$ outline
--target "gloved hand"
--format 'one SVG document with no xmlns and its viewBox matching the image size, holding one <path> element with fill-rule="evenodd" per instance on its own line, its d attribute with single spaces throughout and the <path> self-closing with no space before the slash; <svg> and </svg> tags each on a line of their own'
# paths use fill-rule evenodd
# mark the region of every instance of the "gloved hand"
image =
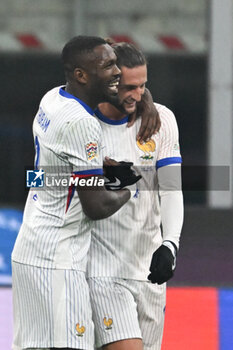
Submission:
<svg viewBox="0 0 233 350">
<path fill-rule="evenodd" d="M 165 241 L 153 254 L 151 263 L 150 268 L 150 272 L 152 272 L 148 275 L 148 279 L 153 283 L 161 284 L 168 281 L 169 279 L 173 277 L 174 272 L 176 265 L 176 256 L 177 248 L 174 243 L 169 241 Z"/>
<path fill-rule="evenodd" d="M 137 175 L 131 167 L 134 163 L 121 161 L 122 162 L 115 162 L 117 161 L 111 159 L 107 159 L 104 163 L 104 168 L 105 186 L 107 190 L 118 190 L 128 186 L 130 186 L 134 184 L 141 179 L 141 175 Z"/>
</svg>

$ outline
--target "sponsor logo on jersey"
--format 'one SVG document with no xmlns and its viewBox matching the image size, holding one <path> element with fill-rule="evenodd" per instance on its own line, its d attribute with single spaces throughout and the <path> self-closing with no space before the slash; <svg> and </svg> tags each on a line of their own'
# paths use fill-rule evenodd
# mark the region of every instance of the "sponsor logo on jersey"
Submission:
<svg viewBox="0 0 233 350">
<path fill-rule="evenodd" d="M 80 325 L 78 322 L 75 327 L 76 331 L 76 335 L 80 337 L 84 335 L 83 334 L 85 333 L 85 327 Z"/>
<path fill-rule="evenodd" d="M 43 187 L 44 185 L 44 171 L 40 169 L 41 170 L 27 170 L 26 173 L 26 185 L 28 188 L 32 187 L 36 188 L 37 187 Z"/>
<path fill-rule="evenodd" d="M 140 157 L 142 161 L 143 164 L 151 164 L 154 157 L 152 154 L 154 151 L 155 153 L 156 146 L 155 141 L 151 139 L 141 144 L 138 140 L 137 142 L 137 146 L 143 153 L 142 157 L 141 155 Z"/>
<path fill-rule="evenodd" d="M 97 157 L 98 145 L 96 142 L 90 142 L 88 143 L 87 143 L 85 147 L 86 151 L 87 157 L 88 160 L 92 160 L 93 158 Z"/>
<path fill-rule="evenodd" d="M 108 185 L 110 189 L 112 185 L 112 189 L 116 189 L 120 187 L 121 183 L 121 182 L 118 178 L 114 177 L 114 181 L 107 181 L 109 180 L 105 177 L 104 176 L 104 181 L 105 185 Z"/>
<path fill-rule="evenodd" d="M 112 329 L 112 326 L 113 322 L 112 318 L 110 318 L 104 317 L 103 321 L 105 326 L 107 327 L 104 329 L 108 330 Z"/>
</svg>

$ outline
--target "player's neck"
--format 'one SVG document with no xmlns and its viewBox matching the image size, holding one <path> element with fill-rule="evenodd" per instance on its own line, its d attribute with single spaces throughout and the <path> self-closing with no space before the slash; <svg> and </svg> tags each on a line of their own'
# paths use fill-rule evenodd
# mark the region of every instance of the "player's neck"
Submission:
<svg viewBox="0 0 233 350">
<path fill-rule="evenodd" d="M 97 100 L 95 103 L 94 98 L 95 97 L 90 98 L 90 97 L 86 92 L 79 88 L 80 89 L 77 89 L 72 85 L 68 83 L 67 83 L 65 87 L 65 91 L 66 91 L 70 94 L 76 97 L 82 101 L 92 109 L 94 110 L 96 107 L 98 103 Z"/>
<path fill-rule="evenodd" d="M 98 108 L 103 115 L 108 118 L 112 120 L 120 120 L 126 116 L 126 114 L 124 114 L 111 104 L 109 103 L 100 103 L 98 106 Z"/>
</svg>

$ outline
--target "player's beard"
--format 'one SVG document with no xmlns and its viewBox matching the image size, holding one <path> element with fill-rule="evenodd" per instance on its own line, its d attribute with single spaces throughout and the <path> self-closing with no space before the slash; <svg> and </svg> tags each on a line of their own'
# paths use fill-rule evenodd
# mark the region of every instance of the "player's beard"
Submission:
<svg viewBox="0 0 233 350">
<path fill-rule="evenodd" d="M 115 90 L 110 87 L 111 83 L 111 81 L 104 81 L 94 75 L 90 81 L 88 88 L 88 93 L 91 97 L 92 95 L 92 100 L 96 101 L 97 105 L 100 103 L 107 102 L 112 103 L 117 97 L 118 89 Z M 111 80 L 117 80 L 115 79 L 117 78 L 113 79 Z"/>
<path fill-rule="evenodd" d="M 109 102 L 111 104 L 123 114 L 128 114 L 126 110 L 124 108 L 123 103 L 121 103 L 119 98 L 117 94 L 116 96 L 111 96 L 109 97 L 109 101 L 106 102 Z"/>
</svg>

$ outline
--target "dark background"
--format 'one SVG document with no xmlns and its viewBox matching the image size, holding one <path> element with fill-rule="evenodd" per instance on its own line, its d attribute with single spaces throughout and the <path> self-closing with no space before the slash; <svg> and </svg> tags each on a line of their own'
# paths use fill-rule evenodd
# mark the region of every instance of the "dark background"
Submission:
<svg viewBox="0 0 233 350">
<path fill-rule="evenodd" d="M 32 167 L 34 160 L 34 148 L 31 128 L 34 116 L 37 111 L 40 100 L 48 90 L 65 82 L 63 71 L 59 55 L 31 53 L 23 54 L 1 54 L 0 61 L 1 92 L 0 97 L 0 162 L 1 166 L 0 179 L 1 186 L 0 191 L 0 203 L 17 205 L 23 207 L 27 193 L 25 189 L 25 169 Z M 173 55 L 148 56 L 148 87 L 151 91 L 155 101 L 165 105 L 175 113 L 179 127 L 181 148 L 184 166 L 194 166 L 194 172 L 197 165 L 206 165 L 206 161 L 207 77 L 207 56 Z M 185 193 L 185 200 L 187 204 L 205 204 L 206 198 L 205 191 L 194 191 L 193 188 L 202 188 L 206 181 L 206 175 L 205 171 L 199 176 L 190 177 L 190 173 L 183 173 L 184 188 L 192 190 Z"/>
</svg>

